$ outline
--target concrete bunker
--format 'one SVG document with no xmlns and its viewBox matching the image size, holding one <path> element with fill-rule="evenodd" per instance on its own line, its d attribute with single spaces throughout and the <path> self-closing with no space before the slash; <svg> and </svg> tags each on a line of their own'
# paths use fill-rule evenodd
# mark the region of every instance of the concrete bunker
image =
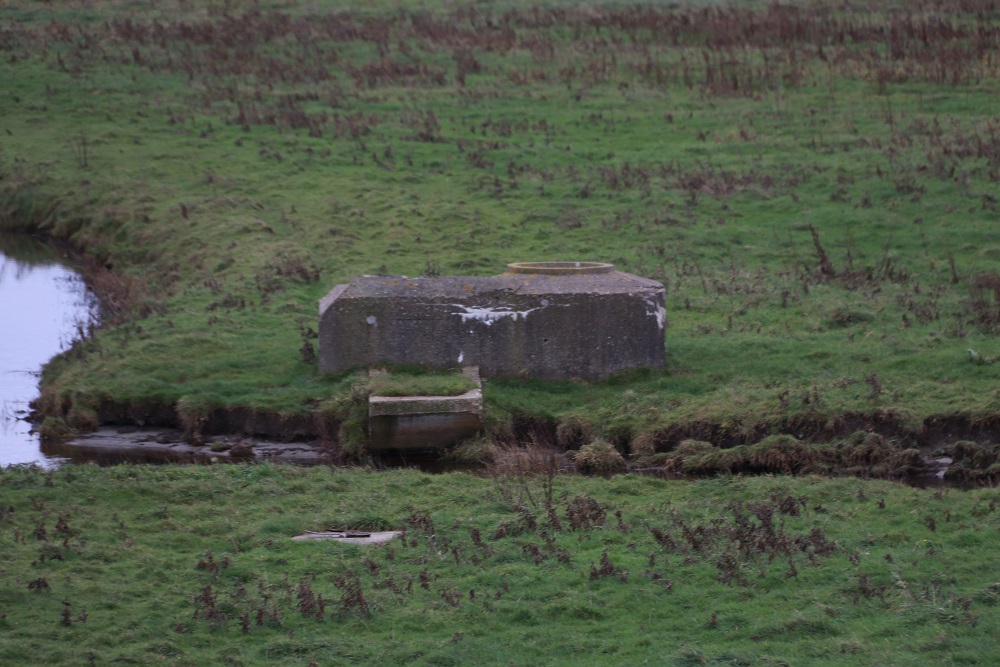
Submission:
<svg viewBox="0 0 1000 667">
<path fill-rule="evenodd" d="M 404 276 L 362 276 L 332 289 L 319 304 L 319 370 L 336 373 L 359 367 L 372 367 L 386 362 L 421 365 L 443 369 L 477 365 L 483 377 L 524 375 L 544 379 L 600 379 L 626 369 L 663 366 L 665 353 L 665 291 L 661 283 L 616 270 L 612 265 L 598 262 L 527 262 L 510 264 L 505 274 L 489 277 L 408 278 Z"/>
</svg>

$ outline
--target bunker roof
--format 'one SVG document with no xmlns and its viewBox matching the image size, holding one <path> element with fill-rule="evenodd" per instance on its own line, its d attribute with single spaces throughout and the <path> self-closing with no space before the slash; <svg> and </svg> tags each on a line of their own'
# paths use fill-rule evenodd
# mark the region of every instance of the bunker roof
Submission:
<svg viewBox="0 0 1000 667">
<path fill-rule="evenodd" d="M 608 272 L 574 274 L 508 273 L 490 277 L 463 277 L 411 278 L 404 276 L 362 276 L 351 281 L 338 298 L 394 297 L 437 298 L 467 297 L 471 295 L 501 292 L 524 295 L 549 295 L 586 293 L 597 294 L 609 294 L 632 293 L 648 290 L 662 290 L 662 285 L 658 282 L 622 272 L 613 270 Z"/>
</svg>

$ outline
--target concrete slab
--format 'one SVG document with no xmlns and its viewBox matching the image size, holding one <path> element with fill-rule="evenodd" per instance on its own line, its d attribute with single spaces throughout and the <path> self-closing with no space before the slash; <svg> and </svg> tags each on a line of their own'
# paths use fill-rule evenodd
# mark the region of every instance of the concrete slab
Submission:
<svg viewBox="0 0 1000 667">
<path fill-rule="evenodd" d="M 418 450 L 438 448 L 449 445 L 476 434 L 482 427 L 483 397 L 478 367 L 462 368 L 462 373 L 474 381 L 476 388 L 457 396 L 441 396 L 369 397 L 369 449 L 374 452 L 393 450 Z"/>
<path fill-rule="evenodd" d="M 372 532 L 363 537 L 359 536 L 349 536 L 342 532 L 336 531 L 326 531 L 314 532 L 310 531 L 293 537 L 292 540 L 298 541 L 321 540 L 331 540 L 343 543 L 365 545 L 383 544 L 403 535 L 403 531 L 390 531 Z"/>
</svg>

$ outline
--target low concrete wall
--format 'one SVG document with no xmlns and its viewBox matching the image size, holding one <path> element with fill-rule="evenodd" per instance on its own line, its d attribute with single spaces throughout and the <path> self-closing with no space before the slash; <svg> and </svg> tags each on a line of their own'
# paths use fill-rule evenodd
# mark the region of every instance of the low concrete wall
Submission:
<svg viewBox="0 0 1000 667">
<path fill-rule="evenodd" d="M 479 372 L 477 367 L 464 367 L 461 372 L 475 383 L 475 388 L 457 396 L 415 396 L 395 397 L 369 396 L 368 446 L 370 451 L 381 452 L 388 450 L 424 449 L 440 447 L 454 444 L 477 433 L 482 427 L 483 398 Z"/>
<path fill-rule="evenodd" d="M 603 378 L 624 369 L 660 366 L 664 363 L 664 336 L 666 324 L 663 286 L 657 282 L 615 270 L 611 265 L 592 263 L 531 263 L 511 266 L 509 272 L 493 277 L 406 278 L 364 276 L 334 288 L 320 303 L 319 338 L 319 363 L 321 371 L 338 373 L 356 367 L 370 367 L 385 362 L 420 364 L 441 369 L 477 365 L 483 377 L 523 375 L 546 379 Z"/>
</svg>

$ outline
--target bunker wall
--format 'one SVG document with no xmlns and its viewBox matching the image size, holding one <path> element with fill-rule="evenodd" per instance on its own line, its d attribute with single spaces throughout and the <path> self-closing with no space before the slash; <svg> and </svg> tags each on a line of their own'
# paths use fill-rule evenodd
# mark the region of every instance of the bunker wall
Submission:
<svg viewBox="0 0 1000 667">
<path fill-rule="evenodd" d="M 351 368 L 374 366 L 384 362 L 420 364 L 443 369 L 478 365 L 483 377 L 523 375 L 545 379 L 603 378 L 624 369 L 661 366 L 664 362 L 664 291 L 661 284 L 617 272 L 608 275 L 583 278 L 526 278 L 510 277 L 416 280 L 367 276 L 337 287 L 321 302 L 319 330 L 320 369 L 325 372 L 342 372 Z"/>
</svg>

